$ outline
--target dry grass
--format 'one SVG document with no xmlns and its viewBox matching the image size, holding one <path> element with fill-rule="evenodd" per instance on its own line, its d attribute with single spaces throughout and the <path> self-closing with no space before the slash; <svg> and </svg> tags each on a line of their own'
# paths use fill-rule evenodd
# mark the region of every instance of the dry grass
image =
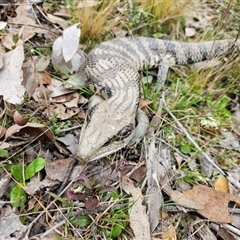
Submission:
<svg viewBox="0 0 240 240">
<path fill-rule="evenodd" d="M 164 22 L 168 20 L 173 19 L 180 17 L 184 15 L 184 9 L 186 5 L 189 1 L 185 0 L 180 1 L 178 0 L 136 0 L 136 1 L 143 9 L 145 11 L 151 14 L 157 19 L 161 19 L 161 22 Z"/>
<path fill-rule="evenodd" d="M 87 2 L 89 2 L 86 0 L 81 0 L 80 3 L 81 3 L 83 7 L 76 10 L 75 14 L 75 18 L 80 22 L 81 26 L 81 41 L 84 42 L 89 40 L 93 41 L 100 42 L 102 37 L 104 33 L 111 30 L 117 25 L 120 23 L 121 15 L 117 13 L 116 14 L 118 5 L 119 7 L 120 1 L 118 0 L 103 1 L 97 5 L 93 6 L 88 6 Z"/>
</svg>

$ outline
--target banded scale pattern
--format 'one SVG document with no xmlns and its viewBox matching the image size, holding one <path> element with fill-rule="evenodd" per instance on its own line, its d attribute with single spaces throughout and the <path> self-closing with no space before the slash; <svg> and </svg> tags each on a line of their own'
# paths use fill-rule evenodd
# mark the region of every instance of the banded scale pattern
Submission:
<svg viewBox="0 0 240 240">
<path fill-rule="evenodd" d="M 108 57 L 113 57 L 115 61 L 124 61 L 131 65 L 137 70 L 143 70 L 147 66 L 151 68 L 156 67 L 160 64 L 163 58 L 167 54 L 172 55 L 175 65 L 182 65 L 206 60 L 218 57 L 224 54 L 228 51 L 240 51 L 240 39 L 236 41 L 232 39 L 226 40 L 220 40 L 194 43 L 178 42 L 162 40 L 153 38 L 139 37 L 127 37 L 123 38 L 117 38 L 102 43 L 95 48 L 89 53 L 87 65 L 90 64 L 91 67 L 98 65 L 101 60 L 110 58 Z"/>
<path fill-rule="evenodd" d="M 177 42 L 141 37 L 126 37 L 124 38 L 118 38 L 108 41 L 102 43 L 96 47 L 88 54 L 84 70 L 84 75 L 86 83 L 92 91 L 101 96 L 103 100 L 90 109 L 91 115 L 85 123 L 81 135 L 78 149 L 76 155 L 79 160 L 84 161 L 94 160 L 115 152 L 125 146 L 131 141 L 136 125 L 135 121 L 140 97 L 140 78 L 138 71 L 148 68 L 154 68 L 162 65 L 161 63 L 169 66 L 193 63 L 218 57 L 228 52 L 240 52 L 240 40 L 222 40 L 194 43 Z"/>
</svg>

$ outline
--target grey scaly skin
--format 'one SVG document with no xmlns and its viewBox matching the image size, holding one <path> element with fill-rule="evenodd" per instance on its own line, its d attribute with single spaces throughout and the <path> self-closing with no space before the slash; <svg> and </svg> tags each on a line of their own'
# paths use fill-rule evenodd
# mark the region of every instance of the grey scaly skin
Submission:
<svg viewBox="0 0 240 240">
<path fill-rule="evenodd" d="M 89 88 L 97 95 L 101 96 L 98 100 L 91 104 L 81 134 L 78 148 L 76 153 L 76 157 L 79 161 L 84 162 L 95 160 L 103 157 L 115 152 L 129 144 L 135 141 L 135 134 L 142 128 L 138 126 L 136 132 L 136 117 L 141 116 L 144 121 L 148 124 L 147 118 L 143 116 L 141 111 L 138 110 L 140 95 L 140 76 L 138 72 L 147 68 L 154 68 L 159 67 L 165 79 L 166 77 L 168 66 L 179 65 L 183 65 L 207 60 L 218 57 L 228 52 L 240 52 L 240 40 L 219 40 L 206 42 L 192 43 L 177 42 L 141 37 L 126 37 L 124 38 L 118 38 L 108 41 L 102 43 L 96 47 L 88 54 L 84 70 L 84 78 Z"/>
</svg>

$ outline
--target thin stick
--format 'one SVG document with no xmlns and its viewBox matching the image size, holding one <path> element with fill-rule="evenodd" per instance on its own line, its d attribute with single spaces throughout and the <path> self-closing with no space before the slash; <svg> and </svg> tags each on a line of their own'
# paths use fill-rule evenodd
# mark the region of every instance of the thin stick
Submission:
<svg viewBox="0 0 240 240">
<path fill-rule="evenodd" d="M 19 236 L 18 240 L 24 239 L 24 237 L 28 237 L 29 234 L 31 229 L 34 225 L 43 215 L 57 200 L 58 199 L 55 199 L 44 209 L 45 210 L 41 212 L 28 226 L 27 230 L 20 235 L 22 236 Z M 76 179 L 75 179 L 73 179 L 64 189 L 59 195 L 60 196 L 69 188 Z M 79 176 L 75 177 L 77 178 Z M 85 166 L 86 168 L 86 165 Z"/>
<path fill-rule="evenodd" d="M 163 90 L 162 97 L 162 101 L 165 108 L 168 113 L 174 120 L 178 126 L 185 135 L 187 138 L 194 146 L 198 151 L 202 153 L 202 154 L 210 164 L 211 164 L 224 176 L 226 176 L 227 175 L 223 172 L 221 168 L 217 166 L 214 162 L 200 147 L 192 138 L 185 128 L 184 127 L 174 115 L 169 109 L 167 106 L 165 99 L 165 95 Z"/>
</svg>

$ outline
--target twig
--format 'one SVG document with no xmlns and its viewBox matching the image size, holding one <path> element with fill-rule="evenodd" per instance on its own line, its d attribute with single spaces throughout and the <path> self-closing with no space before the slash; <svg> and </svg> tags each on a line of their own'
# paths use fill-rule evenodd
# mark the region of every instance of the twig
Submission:
<svg viewBox="0 0 240 240">
<path fill-rule="evenodd" d="M 97 207 L 93 210 L 82 209 L 75 212 L 72 212 L 70 215 L 69 213 L 65 215 L 61 215 L 56 217 L 53 217 L 53 220 L 56 220 L 61 221 L 65 219 L 66 218 L 76 217 L 78 216 L 94 214 L 105 211 L 107 209 L 110 207 L 112 209 L 117 209 L 115 210 L 121 209 L 128 206 L 128 204 L 117 204 L 110 206 L 111 205 L 107 205 L 99 206 Z"/>
<path fill-rule="evenodd" d="M 56 199 L 55 199 L 51 202 L 50 202 L 48 206 L 29 224 L 26 231 L 21 234 L 21 236 L 19 236 L 18 240 L 22 240 L 23 239 L 29 235 L 31 229 L 43 215 L 47 210 L 51 208 L 51 206 L 58 200 Z M 75 179 L 73 179 L 63 190 L 59 195 L 60 196 L 69 188 L 76 179 Z M 86 166 L 87 165 L 83 166 L 86 167 Z M 75 177 L 77 178 L 79 176 Z"/>
<path fill-rule="evenodd" d="M 43 239 L 49 235 L 51 233 L 59 227 L 65 224 L 66 220 L 65 218 L 64 220 L 63 220 L 55 225 L 49 229 L 39 237 L 39 239 Z"/>
<path fill-rule="evenodd" d="M 105 211 L 110 208 L 113 209 L 121 209 L 129 205 L 127 204 L 118 204 L 114 205 L 111 205 L 113 206 L 107 205 L 97 207 L 93 210 L 82 209 L 78 211 L 74 212 L 69 215 L 70 214 L 64 215 L 62 215 L 58 217 L 53 218 L 53 220 L 56 219 L 61 221 L 49 229 L 39 237 L 40 240 L 43 239 L 58 228 L 59 227 L 63 225 L 70 217 L 74 217 L 78 216 L 91 214 Z"/>
<path fill-rule="evenodd" d="M 167 106 L 165 99 L 165 95 L 163 90 L 162 97 L 162 101 L 166 110 L 168 113 L 174 120 L 178 126 L 185 135 L 187 138 L 194 146 L 198 151 L 202 153 L 202 154 L 210 164 L 212 164 L 223 176 L 227 176 L 226 175 L 222 170 L 221 168 L 216 165 L 213 161 L 200 147 L 192 138 L 185 128 L 184 127 L 178 120 L 174 115 L 169 109 Z"/>
<path fill-rule="evenodd" d="M 236 228 L 231 225 L 227 224 L 222 224 L 222 227 L 223 227 L 234 234 L 238 236 L 240 236 L 240 230 Z M 220 228 L 221 224 L 216 223 L 212 222 L 210 225 L 210 228 L 217 232 L 219 231 L 219 226 Z"/>
<path fill-rule="evenodd" d="M 223 224 L 224 227 L 233 233 L 239 236 L 240 236 L 240 230 L 228 224 Z"/>
<path fill-rule="evenodd" d="M 51 22 L 51 23 L 55 28 L 59 30 L 59 32 L 61 32 L 63 31 L 58 28 L 60 27 L 58 27 L 50 21 L 48 18 L 38 5 L 36 5 L 36 7 L 38 10 L 42 15 L 48 22 Z"/>
<path fill-rule="evenodd" d="M 39 25 L 39 26 L 43 27 L 39 19 L 38 18 L 34 8 L 33 9 L 33 4 L 31 4 L 31 6 L 32 12 L 36 20 Z M 39 8 L 37 5 L 35 6 L 38 8 Z M 41 13 L 42 13 L 42 12 L 41 11 Z"/>
<path fill-rule="evenodd" d="M 70 128 L 62 129 L 58 131 L 59 133 L 71 131 L 77 129 L 81 127 L 81 125 L 77 125 L 79 126 L 74 126 Z"/>
</svg>

